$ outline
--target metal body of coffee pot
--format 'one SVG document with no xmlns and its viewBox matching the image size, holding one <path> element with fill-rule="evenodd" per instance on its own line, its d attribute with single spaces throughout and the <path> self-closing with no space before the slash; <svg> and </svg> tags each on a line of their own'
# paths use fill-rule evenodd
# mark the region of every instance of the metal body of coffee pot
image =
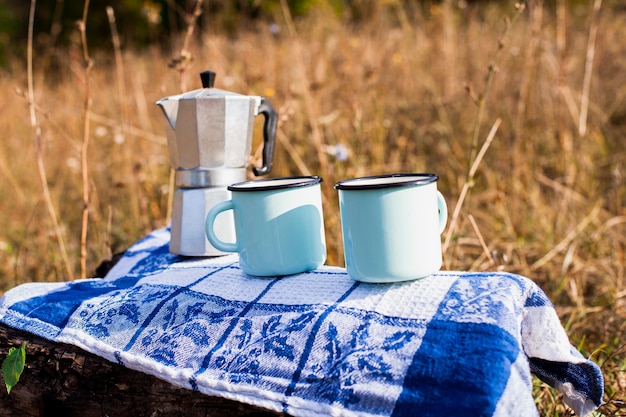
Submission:
<svg viewBox="0 0 626 417">
<path fill-rule="evenodd" d="M 211 245 L 205 235 L 204 221 L 209 209 L 220 202 L 230 199 L 230 193 L 227 189 L 228 185 L 246 180 L 248 160 L 251 151 L 255 117 L 260 114 L 264 115 L 263 138 L 263 166 L 251 168 L 256 176 L 267 174 L 271 170 L 278 114 L 264 97 L 243 95 L 214 88 L 215 73 L 207 71 L 200 74 L 203 88 L 178 95 L 163 98 L 157 102 L 167 120 L 165 124 L 171 163 L 175 171 L 175 187 L 172 210 L 170 252 L 188 256 L 213 256 L 225 254 Z M 235 241 L 233 215 L 226 212 L 216 223 L 215 232 L 226 241 Z"/>
</svg>

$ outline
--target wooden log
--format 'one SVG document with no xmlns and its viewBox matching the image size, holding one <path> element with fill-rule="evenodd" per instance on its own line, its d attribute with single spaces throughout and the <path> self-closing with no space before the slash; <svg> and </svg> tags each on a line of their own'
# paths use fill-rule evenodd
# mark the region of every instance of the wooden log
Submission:
<svg viewBox="0 0 626 417">
<path fill-rule="evenodd" d="M 113 417 L 214 416 L 218 417 L 241 416 L 257 417 L 283 415 L 252 406 L 176 387 L 167 382 L 144 373 L 132 370 L 111 362 L 71 345 L 56 343 L 0 324 L 0 361 L 5 358 L 10 347 L 18 347 L 26 341 L 26 361 L 25 368 L 18 383 L 8 395 L 3 383 L 0 389 L 0 417 L 46 417 L 50 416 L 77 417 Z"/>
</svg>

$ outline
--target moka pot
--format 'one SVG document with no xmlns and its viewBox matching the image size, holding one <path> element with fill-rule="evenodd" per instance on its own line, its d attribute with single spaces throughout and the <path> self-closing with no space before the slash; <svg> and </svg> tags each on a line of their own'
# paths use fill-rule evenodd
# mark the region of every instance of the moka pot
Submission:
<svg viewBox="0 0 626 417">
<path fill-rule="evenodd" d="M 220 202 L 231 198 L 227 185 L 246 180 L 248 161 L 251 151 L 255 117 L 260 114 L 264 116 L 262 166 L 251 168 L 255 176 L 266 175 L 271 171 L 278 115 L 268 100 L 259 96 L 247 96 L 214 88 L 215 72 L 207 71 L 200 74 L 203 88 L 164 98 L 157 101 L 166 119 L 165 125 L 171 165 L 175 170 L 175 187 L 172 210 L 170 252 L 188 256 L 216 256 L 225 254 L 212 246 L 207 239 L 204 230 L 204 222 L 209 209 Z M 215 224 L 216 233 L 225 241 L 235 241 L 232 213 L 225 213 Z"/>
</svg>

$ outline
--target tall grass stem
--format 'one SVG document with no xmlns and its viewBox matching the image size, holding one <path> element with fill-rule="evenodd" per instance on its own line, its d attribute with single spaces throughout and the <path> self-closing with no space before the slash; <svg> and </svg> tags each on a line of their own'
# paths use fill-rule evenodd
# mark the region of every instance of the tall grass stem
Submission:
<svg viewBox="0 0 626 417">
<path fill-rule="evenodd" d="M 179 57 L 175 58 L 169 65 L 178 69 L 180 73 L 180 91 L 184 92 L 187 90 L 188 74 L 189 67 L 192 60 L 192 55 L 190 51 L 191 43 L 198 19 L 202 12 L 203 0 L 196 0 L 193 11 L 186 19 L 188 23 L 183 42 L 179 55 Z"/>
<path fill-rule="evenodd" d="M 128 122 L 126 100 L 126 96 L 127 96 L 124 78 L 125 73 L 123 60 L 121 50 L 121 45 L 117 29 L 114 9 L 107 5 L 106 10 L 110 28 L 114 53 L 117 83 L 118 97 L 120 108 L 120 113 L 122 134 L 126 137 L 126 131 L 129 123 Z"/>
<path fill-rule="evenodd" d="M 83 61 L 85 77 L 84 113 L 83 118 L 83 134 L 81 150 L 81 164 L 82 182 L 83 204 L 81 228 L 80 251 L 80 273 L 81 277 L 86 277 L 87 273 L 87 240 L 89 216 L 90 204 L 90 195 L 88 153 L 90 134 L 90 116 L 92 101 L 90 87 L 90 74 L 93 63 L 90 58 L 87 44 L 86 27 L 89 6 L 90 0 L 85 0 L 83 11 L 82 19 L 79 25 L 83 55 Z"/>
<path fill-rule="evenodd" d="M 568 233 L 566 237 L 542 257 L 531 265 L 530 270 L 534 271 L 542 267 L 559 253 L 566 249 L 572 241 L 586 229 L 588 225 L 598 217 L 601 211 L 602 203 L 598 202 L 587 216 L 572 230 Z"/>
<path fill-rule="evenodd" d="M 33 65 L 33 42 L 34 20 L 36 5 L 36 0 L 31 0 L 29 15 L 28 40 L 27 49 L 27 68 L 28 90 L 30 121 L 35 134 L 35 148 L 38 171 L 43 194 L 48 213 L 52 222 L 59 249 L 68 279 L 74 280 L 74 273 L 68 255 L 65 243 L 50 192 L 43 157 L 41 130 L 37 117 L 34 94 Z"/>
<path fill-rule="evenodd" d="M 494 123 L 486 139 L 476 157 L 469 171 L 466 181 L 463 186 L 458 199 L 449 224 L 442 249 L 444 256 L 447 252 L 453 235 L 458 224 L 460 212 L 467 195 L 473 184 L 473 178 L 497 131 L 502 121 L 499 117 Z"/>
<path fill-rule="evenodd" d="M 478 238 L 484 253 L 487 258 L 492 266 L 495 265 L 495 261 L 483 236 L 473 215 L 469 214 L 468 218 Z"/>
<path fill-rule="evenodd" d="M 292 159 L 294 163 L 302 175 L 307 176 L 312 175 L 306 164 L 300 156 L 283 131 L 279 127 L 276 134 L 277 138 L 281 144 L 286 150 Z"/>
<path fill-rule="evenodd" d="M 519 96 L 517 100 L 516 117 L 514 133 L 515 137 L 514 143 L 516 152 L 520 152 L 519 148 L 522 144 L 526 128 L 527 107 L 530 100 L 532 88 L 536 81 L 537 72 L 536 68 L 537 56 L 541 39 L 541 33 L 543 18 L 543 1 L 541 1 L 529 8 L 530 28 L 530 38 L 527 42 L 525 50 L 523 69 L 521 73 L 521 80 L 519 83 Z M 513 174 L 517 179 L 519 176 L 517 163 L 514 163 L 513 168 L 515 172 Z"/>
<path fill-rule="evenodd" d="M 298 80 L 300 85 L 300 89 L 303 96 L 306 112 L 311 129 L 312 139 L 315 146 L 320 170 L 323 174 L 328 172 L 328 161 L 326 153 L 324 150 L 324 141 L 318 121 L 317 112 L 314 108 L 314 101 L 311 95 L 309 79 L 306 74 L 304 59 L 302 55 L 302 49 L 299 38 L 286 0 L 281 0 L 280 2 L 283 15 L 285 19 L 289 34 L 295 46 L 297 69 L 298 67 Z"/>
<path fill-rule="evenodd" d="M 602 0 L 594 0 L 593 8 L 591 18 L 587 48 L 585 67 L 581 97 L 581 107 L 578 131 L 580 136 L 585 136 L 587 129 L 587 117 L 589 105 L 589 96 L 591 85 L 593 62 L 595 54 L 595 45 L 598 27 L 597 20 L 600 10 L 602 4 Z"/>
<path fill-rule="evenodd" d="M 484 88 L 478 99 L 478 107 L 476 119 L 475 119 L 469 158 L 470 168 L 474 160 L 478 147 L 478 140 L 480 136 L 480 131 L 486 107 L 487 98 L 491 89 L 495 76 L 498 70 L 497 65 L 500 59 L 505 43 L 505 41 L 514 24 L 525 9 L 524 4 L 516 4 L 516 12 L 512 19 L 507 19 L 504 32 L 498 40 L 496 51 L 492 62 L 489 66 Z"/>
</svg>

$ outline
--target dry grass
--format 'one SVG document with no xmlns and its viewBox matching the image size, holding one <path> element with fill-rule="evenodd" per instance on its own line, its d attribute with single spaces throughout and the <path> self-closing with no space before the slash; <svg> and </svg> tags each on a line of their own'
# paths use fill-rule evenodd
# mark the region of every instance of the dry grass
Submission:
<svg viewBox="0 0 626 417">
<path fill-rule="evenodd" d="M 1 202 L 0 253 L 0 292 L 23 282 L 66 280 L 68 275 L 58 238 L 64 243 L 73 274 L 90 276 L 99 262 L 124 249 L 152 229 L 167 225 L 170 173 L 161 115 L 154 103 L 158 98 L 200 86 L 198 72 L 209 68 L 217 72 L 217 87 L 246 94 L 267 95 L 281 115 L 273 176 L 315 173 L 323 176 L 329 264 L 343 264 L 335 182 L 343 178 L 387 172 L 434 172 L 440 175 L 439 188 L 447 198 L 453 218 L 454 228 L 446 237 L 445 268 L 468 270 L 504 270 L 523 274 L 535 280 L 553 300 L 573 343 L 602 366 L 607 381 L 605 402 L 598 415 L 626 415 L 626 289 L 624 252 L 626 248 L 625 132 L 626 12 L 617 2 L 607 2 L 594 14 L 590 5 L 557 1 L 557 8 L 533 5 L 520 12 L 511 5 L 459 6 L 450 1 L 413 11 L 392 1 L 378 8 L 362 26 L 348 26 L 321 10 L 302 21 L 293 22 L 284 8 L 278 18 L 280 33 L 274 34 L 263 24 L 230 37 L 207 31 L 184 48 L 194 60 L 184 62 L 184 74 L 167 67 L 171 57 L 154 49 L 135 53 L 122 44 L 117 61 L 113 51 L 89 51 L 93 66 L 87 72 L 81 44 L 34 56 L 32 104 L 37 116 L 36 130 L 30 120 L 25 58 L 18 56 L 0 77 L 2 143 L 0 147 Z M 555 392 L 538 383 L 536 389 L 542 415 L 569 416 Z M 51 205 L 59 221 L 60 237 L 53 226 L 37 168 L 38 143 Z M 85 200 L 89 210 L 84 263 L 80 265 Z M 327 151 L 339 143 L 351 151 L 344 162 Z M 470 167 L 492 129 L 492 139 L 470 176 Z M 86 177 L 80 160 L 86 134 L 89 139 Z M 84 195 L 83 178 L 88 177 L 88 199 Z"/>
</svg>

